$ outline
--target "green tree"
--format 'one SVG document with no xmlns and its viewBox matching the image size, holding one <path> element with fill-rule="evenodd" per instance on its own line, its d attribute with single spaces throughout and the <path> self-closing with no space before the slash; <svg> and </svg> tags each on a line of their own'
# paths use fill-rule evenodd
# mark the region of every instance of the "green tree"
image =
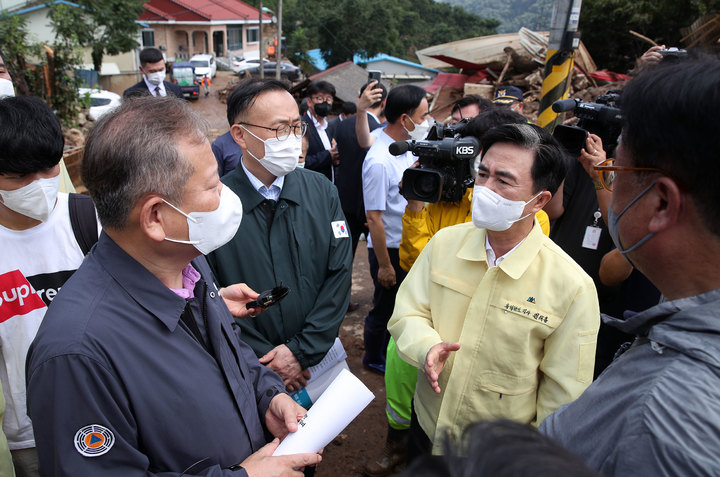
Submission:
<svg viewBox="0 0 720 477">
<path fill-rule="evenodd" d="M 429 0 L 392 0 L 388 1 L 374 0 L 284 0 L 284 31 L 288 39 L 288 55 L 295 61 L 304 60 L 304 51 L 319 47 L 326 62 L 331 66 L 350 60 L 357 54 L 370 58 L 380 52 L 417 62 L 416 51 L 435 44 L 494 33 L 498 23 L 469 13 L 461 8 Z"/>
<path fill-rule="evenodd" d="M 94 71 L 100 71 L 103 55 L 114 55 L 132 50 L 138 46 L 136 37 L 139 26 L 136 21 L 143 10 L 143 0 L 74 0 L 81 8 L 76 8 L 60 3 L 51 5 L 51 16 L 55 15 L 53 12 L 59 9 L 63 10 L 63 25 L 55 24 L 64 31 L 73 30 L 73 35 L 81 46 L 90 48 Z"/>
<path fill-rule="evenodd" d="M 651 46 L 628 33 L 633 30 L 669 47 L 673 46 L 682 47 L 680 40 L 682 36 L 681 29 L 689 26 L 701 16 L 720 9 L 720 0 L 691 0 L 680 2 L 669 0 L 640 0 L 633 2 L 622 0 L 584 0 L 582 6 L 579 27 L 582 33 L 582 39 L 598 66 L 620 72 L 624 72 L 633 67 L 636 59 Z"/>
<path fill-rule="evenodd" d="M 71 29 L 62 27 L 70 23 L 66 21 L 64 16 L 73 14 L 76 8 L 64 5 L 65 9 L 57 9 L 51 17 L 51 24 L 59 21 L 55 41 L 50 45 L 43 45 L 30 42 L 24 18 L 18 15 L 0 15 L 0 46 L 8 68 L 20 95 L 31 95 L 43 98 L 53 109 L 62 123 L 70 128 L 77 123 L 77 89 L 80 83 L 74 76 L 72 68 L 80 63 L 82 50 L 79 46 L 76 33 Z"/>
<path fill-rule="evenodd" d="M 35 85 L 40 78 L 37 69 L 28 64 L 28 57 L 36 57 L 40 54 L 37 45 L 31 43 L 28 39 L 28 34 L 24 18 L 18 15 L 0 14 L 0 52 L 6 60 L 6 65 L 20 95 L 30 95 L 31 85 Z"/>
</svg>

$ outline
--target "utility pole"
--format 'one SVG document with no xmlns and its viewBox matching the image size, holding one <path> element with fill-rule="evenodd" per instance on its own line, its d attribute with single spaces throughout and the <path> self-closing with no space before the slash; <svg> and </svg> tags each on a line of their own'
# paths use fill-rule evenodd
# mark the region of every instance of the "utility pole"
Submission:
<svg viewBox="0 0 720 477">
<path fill-rule="evenodd" d="M 573 71 L 575 53 L 580 43 L 580 35 L 577 31 L 582 0 L 555 0 L 550 34 L 549 45 L 547 52 L 539 114 L 537 124 L 551 133 L 560 121 L 560 116 L 551 109 L 552 104 L 557 100 L 566 99 L 569 93 L 570 78 Z"/>
<path fill-rule="evenodd" d="M 281 76 L 282 44 L 282 0 L 278 0 L 277 23 L 277 31 L 276 58 L 276 79 L 280 80 Z"/>
<path fill-rule="evenodd" d="M 263 47 L 263 5 L 262 0 L 259 0 L 259 36 L 258 40 L 259 48 L 259 55 L 260 77 L 262 79 L 264 79 L 264 64 L 263 60 L 264 56 Z"/>
</svg>

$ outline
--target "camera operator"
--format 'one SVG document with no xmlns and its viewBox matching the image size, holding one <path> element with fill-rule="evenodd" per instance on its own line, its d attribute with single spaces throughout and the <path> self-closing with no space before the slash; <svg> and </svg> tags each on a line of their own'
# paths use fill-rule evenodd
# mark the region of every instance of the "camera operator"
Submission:
<svg viewBox="0 0 720 477">
<path fill-rule="evenodd" d="M 620 111 L 614 106 L 620 97 L 620 92 L 611 92 L 597 98 L 597 103 L 567 100 L 556 103 L 552 108 L 558 112 L 572 110 L 580 120 L 575 131 L 583 131 L 587 136 L 582 147 L 566 136 L 563 142 L 571 157 L 575 157 L 563 185 L 545 208 L 553 223 L 550 237 L 592 277 L 598 290 L 601 311 L 607 315 L 621 317 L 626 310 L 641 311 L 658 303 L 659 293 L 649 282 L 616 252 L 606 226 L 608 206 L 611 194 L 605 187 L 600 175 L 593 167 L 606 161 L 605 147 L 609 141 L 611 153 L 619 135 Z M 633 338 L 601 322 L 596 355 L 595 376 L 599 375 L 612 361 L 618 349 Z M 553 134 L 559 137 L 562 126 L 558 126 Z"/>
<path fill-rule="evenodd" d="M 477 116 L 481 113 L 491 109 L 495 106 L 492 101 L 479 95 L 471 94 L 463 97 L 454 103 L 451 113 L 450 125 L 456 124 L 463 119 L 469 118 L 471 119 Z"/>
<path fill-rule="evenodd" d="M 387 97 L 385 111 L 388 124 L 374 135 L 375 139 L 367 154 L 362 167 L 363 197 L 370 234 L 367 242 L 370 271 L 374 286 L 373 307 L 365 319 L 364 337 L 365 353 L 362 364 L 375 372 L 385 374 L 385 353 L 389 337 L 386 327 L 393 310 L 398 287 L 406 273 L 400 268 L 398 251 L 401 237 L 402 215 L 407 201 L 400 193 L 399 186 L 403 173 L 413 163 L 413 156 L 408 152 L 395 156 L 388 151 L 392 143 L 409 139 L 420 140 L 424 139 L 430 126 L 429 106 L 423 89 L 413 85 L 402 85 L 391 90 Z"/>
<path fill-rule="evenodd" d="M 409 271 L 416 258 L 433 235 L 439 230 L 448 226 L 471 221 L 472 188 L 468 188 L 461 200 L 456 202 L 439 201 L 427 204 L 417 200 L 408 200 L 408 204 L 403 215 L 403 231 L 400 249 L 400 265 L 404 270 Z M 461 132 L 461 137 L 474 137 L 480 140 L 485 133 L 492 128 L 504 124 L 523 124 L 528 122 L 522 115 L 507 108 L 497 108 L 480 114 L 471 120 Z M 536 214 L 544 233 L 548 236 L 550 229 L 548 216 L 543 210 Z M 480 154 L 471 166 L 471 172 L 476 178 Z M 417 167 L 417 161 L 412 167 Z"/>
</svg>

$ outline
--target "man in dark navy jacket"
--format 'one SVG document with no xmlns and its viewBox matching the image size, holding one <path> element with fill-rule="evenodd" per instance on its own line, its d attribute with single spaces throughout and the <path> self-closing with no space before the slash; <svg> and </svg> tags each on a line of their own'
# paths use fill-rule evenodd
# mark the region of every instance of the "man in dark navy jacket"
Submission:
<svg viewBox="0 0 720 477">
<path fill-rule="evenodd" d="M 41 475 L 84 476 L 277 475 L 320 462 L 317 453 L 272 457 L 279 440 L 266 444 L 266 432 L 281 438 L 294 431 L 305 411 L 284 392 L 283 383 L 275 373 L 258 363 L 251 349 L 240 340 L 230 312 L 238 316 L 261 311 L 244 306 L 258 295 L 241 283 L 218 290 L 202 254 L 228 241 L 236 231 L 242 215 L 239 199 L 219 182 L 216 163 L 206 136 L 207 124 L 183 102 L 173 98 L 137 98 L 98 121 L 89 138 L 83 163 L 82 179 L 95 203 L 104 231 L 85 261 L 56 297 L 28 354 L 27 367 L 29 414 L 33 422 Z"/>
<path fill-rule="evenodd" d="M 337 187 L 343 211 L 349 226 L 352 243 L 352 256 L 354 257 L 361 233 L 368 233 L 366 222 L 362 188 L 362 165 L 368 149 L 360 146 L 356 132 L 357 114 L 339 123 L 335 135 L 339 157 L 339 161 L 335 183 Z M 382 94 L 379 100 L 374 103 L 370 104 L 363 97 L 367 84 L 361 88 L 358 104 L 359 108 L 358 114 L 367 115 L 367 120 L 370 132 L 376 129 L 382 124 L 379 118 L 384 107 L 387 94 L 386 88 L 380 84 L 373 86 L 374 89 L 382 89 Z"/>
<path fill-rule="evenodd" d="M 143 79 L 123 92 L 123 97 L 141 96 L 150 95 L 157 97 L 173 96 L 183 99 L 184 97 L 181 88 L 176 84 L 170 82 L 164 81 L 166 74 L 166 68 L 165 61 L 161 52 L 155 48 L 144 48 L 139 55 L 141 65 L 139 69 L 143 76 Z"/>
<path fill-rule="evenodd" d="M 327 132 L 328 122 L 326 117 L 331 111 L 336 88 L 330 83 L 325 81 L 314 81 L 308 86 L 307 95 L 308 112 L 302 116 L 302 121 L 307 124 L 307 132 L 308 148 L 305 160 L 305 168 L 322 173 L 330 180 L 334 182 L 334 167 L 339 156 L 334 139 Z"/>
</svg>

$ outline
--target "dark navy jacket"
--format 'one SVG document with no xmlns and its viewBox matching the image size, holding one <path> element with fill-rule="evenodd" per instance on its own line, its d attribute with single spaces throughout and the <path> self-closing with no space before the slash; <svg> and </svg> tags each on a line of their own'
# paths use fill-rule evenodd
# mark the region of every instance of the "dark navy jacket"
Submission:
<svg viewBox="0 0 720 477">
<path fill-rule="evenodd" d="M 41 475 L 98 476 L 193 475 L 216 476 L 245 474 L 226 469 L 242 461 L 265 444 L 263 419 L 271 398 L 285 389 L 279 377 L 259 363 L 251 349 L 240 340 L 231 315 L 212 283 L 210 270 L 203 256 L 191 262 L 202 276 L 195 288 L 196 322 L 209 343 L 210 353 L 180 319 L 186 303 L 103 233 L 88 257 L 55 298 L 30 349 L 27 360 L 28 408 L 33 423 Z"/>
<path fill-rule="evenodd" d="M 131 87 L 126 89 L 123 93 L 123 98 L 138 95 L 150 95 L 151 93 L 147 85 L 143 79 Z M 181 89 L 177 84 L 165 81 L 163 81 L 167 96 L 168 95 L 173 95 L 181 99 L 185 99 Z"/>
<path fill-rule="evenodd" d="M 308 142 L 308 146 L 305 159 L 305 169 L 312 170 L 320 173 L 332 181 L 332 158 L 330 153 L 324 146 L 310 114 L 307 113 L 302 116 L 302 121 L 307 124 L 306 138 Z M 330 131 L 326 128 L 326 133 L 331 143 L 333 138 Z"/>
<path fill-rule="evenodd" d="M 355 128 L 357 115 L 340 122 L 334 134 L 340 158 L 340 162 L 337 171 L 335 182 L 344 213 L 349 218 L 365 220 L 365 211 L 362 186 L 362 167 L 368 148 L 361 148 L 358 142 Z M 377 129 L 380 125 L 373 115 L 366 112 L 370 131 Z"/>
<path fill-rule="evenodd" d="M 242 150 L 232 137 L 230 131 L 220 136 L 212 143 L 211 147 L 218 164 L 218 172 L 221 178 L 222 177 L 236 168 L 242 158 Z"/>
</svg>

